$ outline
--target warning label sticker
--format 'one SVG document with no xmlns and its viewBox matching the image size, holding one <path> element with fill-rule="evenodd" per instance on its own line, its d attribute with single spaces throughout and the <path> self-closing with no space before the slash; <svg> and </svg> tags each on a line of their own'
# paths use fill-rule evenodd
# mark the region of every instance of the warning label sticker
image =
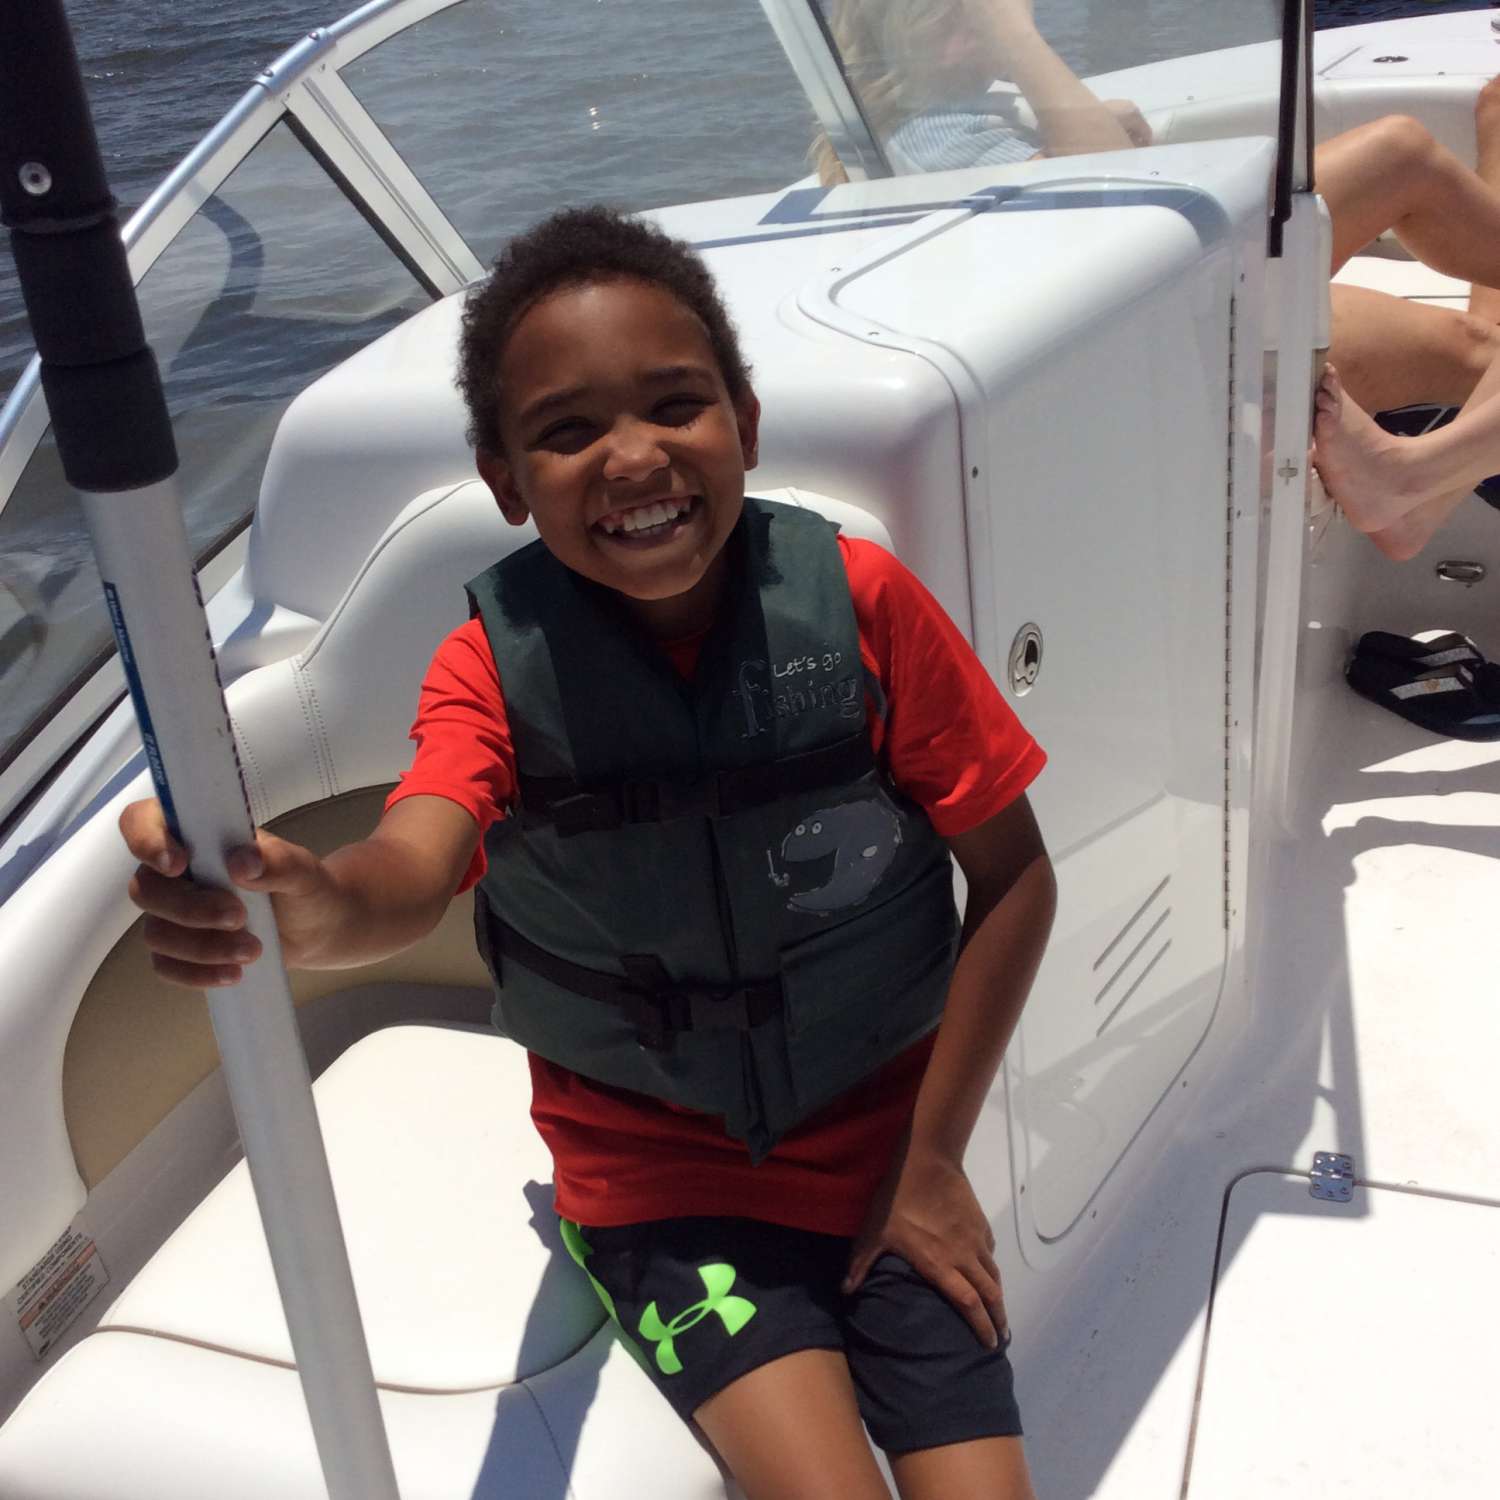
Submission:
<svg viewBox="0 0 1500 1500">
<path fill-rule="evenodd" d="M 12 1291 L 8 1300 L 36 1360 L 40 1361 L 110 1279 L 93 1240 L 75 1226 L 69 1228 Z"/>
</svg>

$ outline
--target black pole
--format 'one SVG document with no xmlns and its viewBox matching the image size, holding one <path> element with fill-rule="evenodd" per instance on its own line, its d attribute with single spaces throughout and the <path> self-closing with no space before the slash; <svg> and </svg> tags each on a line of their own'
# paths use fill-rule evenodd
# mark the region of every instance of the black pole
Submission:
<svg viewBox="0 0 1500 1500">
<path fill-rule="evenodd" d="M 1283 247 L 1284 227 L 1291 215 L 1295 176 L 1296 125 L 1299 103 L 1305 103 L 1307 114 L 1307 146 L 1306 175 L 1308 183 L 1312 184 L 1311 150 L 1312 122 L 1310 93 L 1304 100 L 1299 98 L 1298 83 L 1304 58 L 1310 56 L 1312 42 L 1311 5 L 1303 7 L 1298 0 L 1283 0 L 1281 67 L 1277 135 L 1278 149 L 1268 241 L 1268 256 L 1279 259 Z"/>
<path fill-rule="evenodd" d="M 135 489 L 168 478 L 177 468 L 177 456 L 155 359 L 147 346 L 113 200 L 109 190 L 62 0 L 0 0 L 0 221 L 9 227 L 20 283 L 42 365 L 41 378 L 66 478 L 77 488 L 95 493 Z"/>
</svg>

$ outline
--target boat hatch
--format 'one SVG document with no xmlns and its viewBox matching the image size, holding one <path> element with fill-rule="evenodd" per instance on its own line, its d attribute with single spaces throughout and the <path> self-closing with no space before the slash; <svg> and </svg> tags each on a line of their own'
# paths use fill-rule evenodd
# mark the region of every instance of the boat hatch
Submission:
<svg viewBox="0 0 1500 1500">
<path fill-rule="evenodd" d="M 1239 1179 L 1228 1198 L 1185 1500 L 1257 1500 L 1266 1495 L 1353 1497 L 1420 1495 L 1426 1500 L 1456 1500 L 1494 1493 L 1493 1407 L 1493 1351 L 1500 1341 L 1500 1205 L 1390 1187 L 1355 1186 L 1348 1203 L 1313 1196 L 1307 1176 L 1262 1171 Z"/>
<path fill-rule="evenodd" d="M 1256 232 L 1257 203 L 1235 225 L 1223 210 L 1122 180 L 1087 184 L 1073 176 L 941 213 L 884 238 L 832 282 L 823 298 L 804 289 L 803 310 L 871 346 L 914 351 L 948 381 L 959 418 L 976 649 L 998 678 L 1019 627 L 1035 620 L 1049 641 L 1047 671 L 1025 703 L 1026 722 L 1050 754 L 1050 770 L 1030 794 L 1047 831 L 1060 889 L 1058 925 L 1038 987 L 1048 1001 L 1028 1008 L 1007 1064 L 1022 1218 L 1046 1242 L 1066 1236 L 1198 1045 L 1214 1013 L 1226 959 L 1227 517 L 1222 499 L 1229 432 L 1235 262 Z M 1096 413 L 1087 440 L 1064 445 L 1037 438 L 1070 405 Z M 1112 205 L 1107 249 L 1081 227 L 1104 204 Z M 1035 558 L 1068 558 L 1068 588 L 1035 567 Z M 1004 288 L 1027 275 L 1032 312 L 1021 311 Z M 1134 507 L 1098 503 L 1128 493 Z"/>
</svg>

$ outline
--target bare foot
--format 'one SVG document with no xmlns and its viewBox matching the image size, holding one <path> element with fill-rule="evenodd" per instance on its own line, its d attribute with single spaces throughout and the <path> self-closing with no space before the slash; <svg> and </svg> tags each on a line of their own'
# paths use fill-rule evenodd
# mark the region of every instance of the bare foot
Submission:
<svg viewBox="0 0 1500 1500">
<path fill-rule="evenodd" d="M 1333 365 L 1327 365 L 1317 390 L 1314 426 L 1314 462 L 1329 495 L 1358 530 L 1368 533 L 1385 532 L 1429 497 L 1412 471 L 1407 441 L 1388 435 L 1344 392 Z"/>
<path fill-rule="evenodd" d="M 1385 555 L 1398 562 L 1408 561 L 1418 555 L 1471 491 L 1466 485 L 1424 501 L 1389 528 L 1369 534 L 1369 540 Z"/>
</svg>

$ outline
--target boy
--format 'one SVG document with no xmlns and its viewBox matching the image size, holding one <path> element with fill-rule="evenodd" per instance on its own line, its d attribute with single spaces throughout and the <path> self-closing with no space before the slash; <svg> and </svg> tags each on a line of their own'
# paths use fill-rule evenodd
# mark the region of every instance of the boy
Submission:
<svg viewBox="0 0 1500 1500">
<path fill-rule="evenodd" d="M 600 209 L 559 214 L 511 244 L 466 307 L 459 369 L 480 471 L 508 522 L 535 521 L 540 540 L 471 582 L 474 617 L 441 646 L 421 692 L 415 761 L 372 836 L 322 859 L 264 833 L 230 864 L 238 885 L 271 893 L 289 965 L 347 967 L 400 950 L 432 929 L 456 891 L 476 885 L 479 941 L 501 986 L 496 1021 L 532 1051 L 533 1117 L 552 1151 L 565 1240 L 675 1409 L 698 1423 L 750 1497 L 885 1497 L 860 1421 L 888 1452 L 904 1499 L 1028 1496 L 993 1236 L 960 1162 L 1039 961 L 1055 901 L 1051 869 L 1023 793 L 1043 759 L 937 604 L 892 557 L 794 509 L 746 500 L 743 474 L 755 464 L 759 408 L 731 325 L 704 266 L 685 245 Z M 233 894 L 192 889 L 153 802 L 125 812 L 121 828 L 142 865 L 131 885 L 160 974 L 193 987 L 232 983 L 257 951 Z M 947 850 L 963 867 L 970 895 L 957 964 Z"/>
</svg>

